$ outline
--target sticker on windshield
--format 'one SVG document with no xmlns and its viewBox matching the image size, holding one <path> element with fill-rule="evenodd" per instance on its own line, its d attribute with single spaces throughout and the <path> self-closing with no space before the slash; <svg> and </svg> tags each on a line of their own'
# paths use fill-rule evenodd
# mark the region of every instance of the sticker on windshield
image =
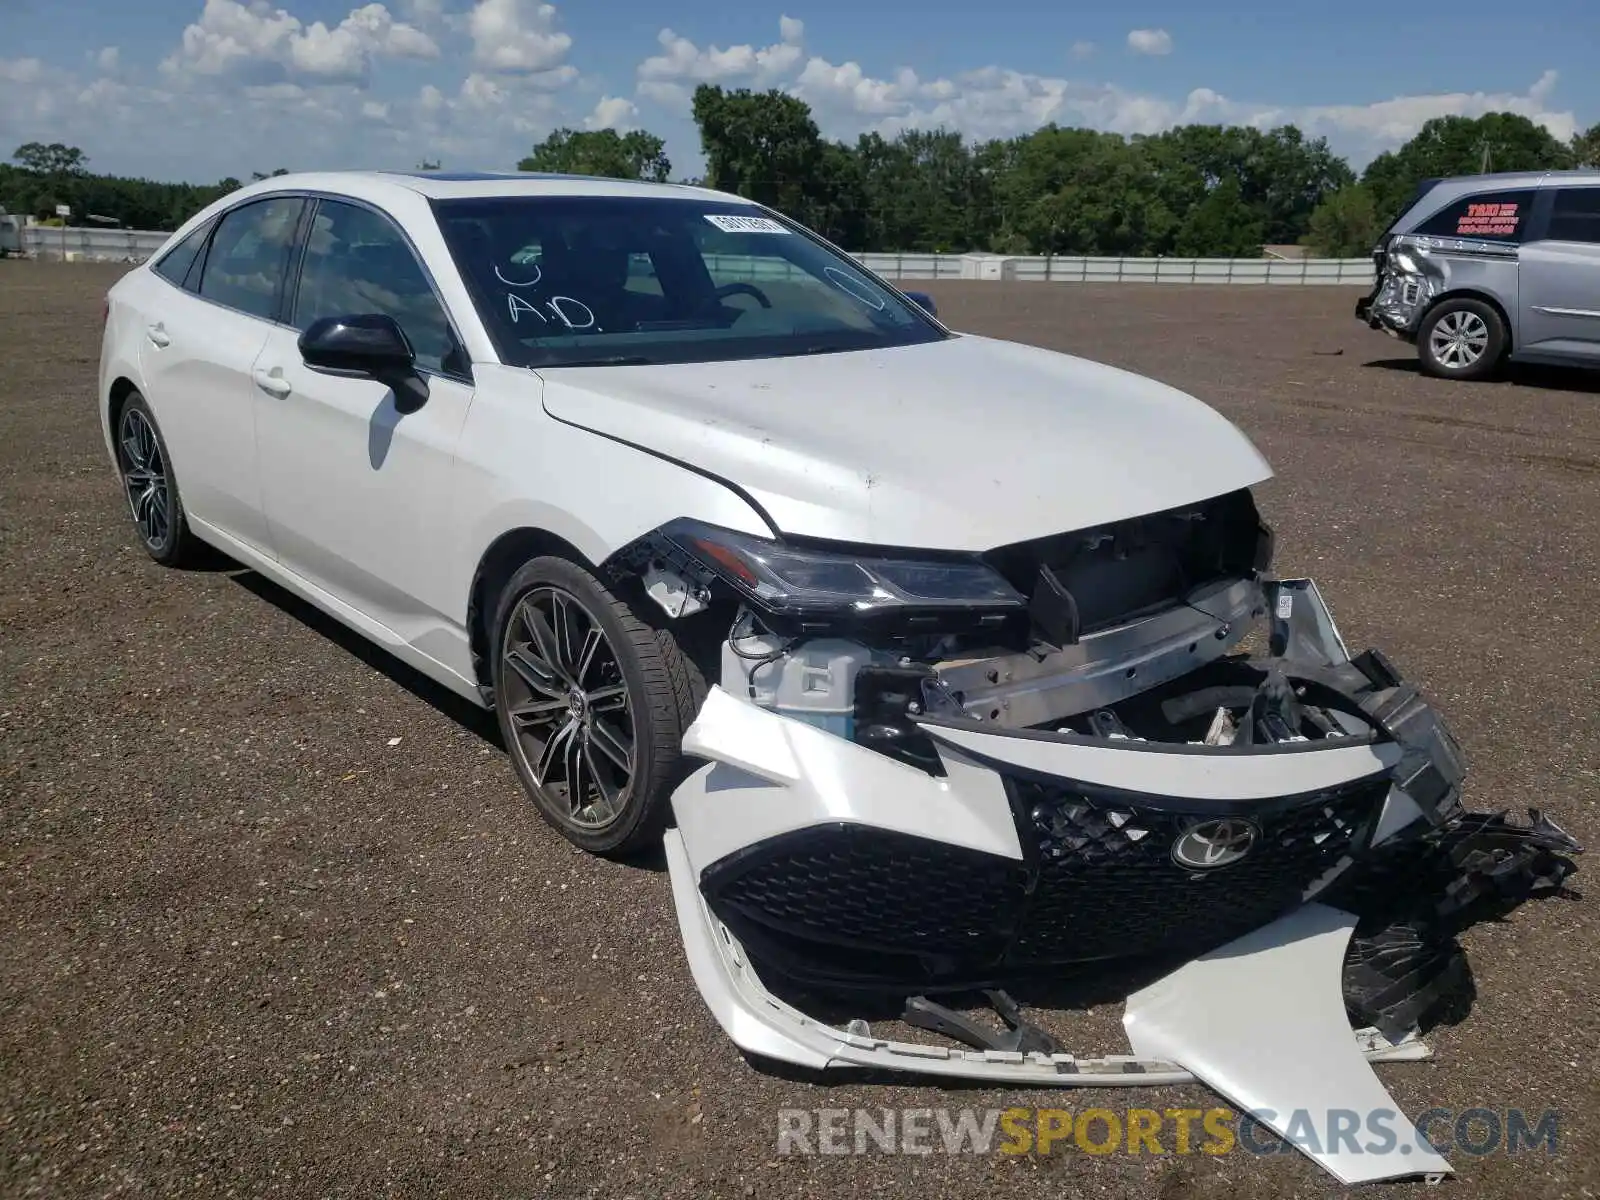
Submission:
<svg viewBox="0 0 1600 1200">
<path fill-rule="evenodd" d="M 720 230 L 727 233 L 762 233 L 787 234 L 791 232 L 779 222 L 767 217 L 724 214 L 704 214 L 705 219 Z"/>
</svg>

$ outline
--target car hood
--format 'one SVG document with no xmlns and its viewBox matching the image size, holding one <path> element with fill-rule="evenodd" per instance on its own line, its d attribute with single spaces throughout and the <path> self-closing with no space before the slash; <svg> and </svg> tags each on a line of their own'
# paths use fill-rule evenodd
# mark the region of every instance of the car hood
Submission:
<svg viewBox="0 0 1600 1200">
<path fill-rule="evenodd" d="M 675 459 L 733 484 L 758 502 L 783 533 L 866 544 L 974 551 L 1162 510 L 1258 483 L 1272 475 L 1268 464 L 1239 430 L 1203 402 L 1153 380 L 1091 361 L 1009 342 L 965 335 L 937 342 L 867 351 L 699 364 L 543 369 L 545 407 L 552 417 Z"/>
</svg>

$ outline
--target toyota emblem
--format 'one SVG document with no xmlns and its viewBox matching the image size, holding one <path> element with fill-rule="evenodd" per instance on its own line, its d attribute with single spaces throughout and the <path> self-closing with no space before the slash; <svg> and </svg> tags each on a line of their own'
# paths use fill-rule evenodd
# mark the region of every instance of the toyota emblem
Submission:
<svg viewBox="0 0 1600 1200">
<path fill-rule="evenodd" d="M 1172 858 L 1180 866 L 1195 870 L 1211 870 L 1237 862 L 1249 853 L 1258 835 L 1257 827 L 1246 819 L 1222 818 L 1198 822 L 1186 829 L 1173 844 Z"/>
</svg>

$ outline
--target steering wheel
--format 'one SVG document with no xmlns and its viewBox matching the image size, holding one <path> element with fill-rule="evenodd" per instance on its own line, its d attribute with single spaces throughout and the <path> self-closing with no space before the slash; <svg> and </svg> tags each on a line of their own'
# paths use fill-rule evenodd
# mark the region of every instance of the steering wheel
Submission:
<svg viewBox="0 0 1600 1200">
<path fill-rule="evenodd" d="M 720 301 L 725 298 L 739 294 L 743 294 L 751 296 L 757 300 L 761 308 L 769 309 L 773 306 L 767 295 L 759 288 L 749 282 L 733 282 L 715 288 L 711 296 L 703 307 L 709 307 L 712 301 Z"/>
</svg>

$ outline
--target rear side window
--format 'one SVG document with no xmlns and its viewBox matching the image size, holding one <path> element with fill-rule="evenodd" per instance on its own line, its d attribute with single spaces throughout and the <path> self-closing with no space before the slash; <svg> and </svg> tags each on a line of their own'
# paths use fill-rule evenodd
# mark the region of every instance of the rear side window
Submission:
<svg viewBox="0 0 1600 1200">
<path fill-rule="evenodd" d="M 155 264 L 153 270 L 179 287 L 183 287 L 215 223 L 208 221 L 181 241 Z M 192 291 L 196 282 L 191 280 L 190 286 Z"/>
<path fill-rule="evenodd" d="M 1450 238 L 1469 238 L 1516 243 L 1522 241 L 1533 198 L 1533 191 L 1513 191 L 1475 194 L 1455 201 L 1425 221 L 1415 232 L 1423 235 Z"/>
<path fill-rule="evenodd" d="M 285 277 L 303 201 L 295 197 L 279 197 L 246 204 L 227 213 L 221 219 L 202 270 L 199 291 L 202 297 L 269 321 L 276 318 L 279 293 Z"/>
<path fill-rule="evenodd" d="M 1552 240 L 1589 243 L 1600 243 L 1600 187 L 1562 189 L 1555 194 L 1547 237 Z"/>
</svg>

